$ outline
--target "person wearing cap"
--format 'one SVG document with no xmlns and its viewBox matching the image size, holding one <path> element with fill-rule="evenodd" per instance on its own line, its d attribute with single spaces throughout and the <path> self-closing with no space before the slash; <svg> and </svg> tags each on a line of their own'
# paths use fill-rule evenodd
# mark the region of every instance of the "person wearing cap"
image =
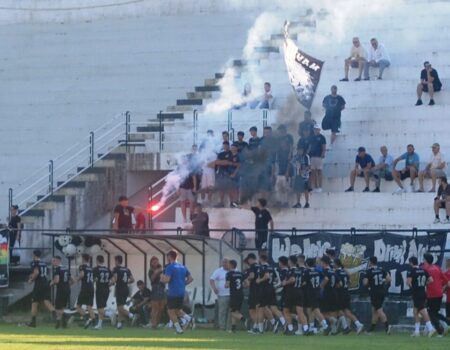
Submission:
<svg viewBox="0 0 450 350">
<path fill-rule="evenodd" d="M 296 194 L 296 203 L 292 208 L 302 208 L 301 201 L 302 193 L 305 197 L 305 201 L 304 208 L 309 208 L 309 186 L 310 164 L 310 159 L 304 148 L 300 146 L 297 148 L 297 152 L 293 159 L 291 163 L 291 172 L 293 175 L 293 190 Z"/>
<path fill-rule="evenodd" d="M 439 214 L 440 209 L 445 209 L 446 213 L 446 219 L 442 222 L 445 224 L 450 224 L 449 214 L 450 216 L 450 187 L 448 184 L 447 178 L 444 176 L 439 178 L 439 185 L 437 195 L 434 199 L 434 209 L 435 217 L 434 224 L 441 223 L 440 219 Z"/>
<path fill-rule="evenodd" d="M 370 154 L 366 153 L 366 149 L 363 147 L 358 147 L 358 153 L 355 160 L 355 165 L 354 169 L 350 172 L 350 187 L 344 192 L 353 192 L 354 188 L 355 180 L 357 176 L 364 178 L 365 182 L 365 187 L 363 192 L 369 192 L 370 190 L 369 188 L 370 172 L 373 167 L 375 167 L 375 163 L 373 159 Z"/>
<path fill-rule="evenodd" d="M 318 193 L 322 192 L 322 179 L 323 175 L 322 171 L 323 167 L 323 162 L 325 157 L 326 149 L 326 139 L 321 133 L 321 129 L 318 124 L 314 124 L 314 134 L 310 138 L 310 144 L 309 153 L 311 164 L 311 170 L 310 187 L 314 190 L 312 191 Z"/>
<path fill-rule="evenodd" d="M 10 262 L 11 263 L 16 263 L 15 259 L 13 257 L 13 250 L 17 241 L 20 245 L 21 239 L 21 219 L 19 215 L 18 214 L 18 210 L 20 208 L 16 205 L 12 205 L 10 209 L 10 219 L 8 223 L 9 235 Z"/>
<path fill-rule="evenodd" d="M 115 230 L 119 233 L 127 233 L 135 229 L 136 221 L 134 214 L 134 208 L 131 206 L 129 206 L 129 199 L 123 195 L 119 197 L 119 202 L 114 209 L 114 213 L 113 228 Z"/>
<path fill-rule="evenodd" d="M 349 81 L 348 76 L 350 67 L 354 68 L 358 68 L 358 76 L 354 81 L 360 81 L 364 67 L 367 61 L 368 54 L 366 49 L 362 46 L 358 37 L 354 37 L 352 41 L 353 45 L 350 52 L 350 56 L 345 59 L 345 68 L 344 66 L 345 73 L 345 77 L 339 81 L 347 82 Z"/>
<path fill-rule="evenodd" d="M 341 113 L 345 108 L 346 103 L 343 97 L 337 94 L 337 86 L 333 85 L 331 87 L 331 94 L 326 96 L 323 100 L 322 105 L 325 110 L 325 115 L 322 121 L 322 130 L 331 130 L 330 145 L 333 145 L 336 139 L 337 135 L 340 131 L 341 123 Z"/>
<path fill-rule="evenodd" d="M 440 147 L 439 143 L 435 143 L 431 146 L 432 150 L 432 153 L 429 161 L 424 170 L 419 171 L 419 188 L 418 192 L 424 192 L 424 188 L 423 183 L 425 177 L 430 177 L 432 181 L 432 187 L 429 192 L 434 193 L 436 190 L 436 179 L 440 177 L 446 177 L 446 163 L 445 159 L 443 155 L 440 151 Z"/>
<path fill-rule="evenodd" d="M 392 156 L 388 154 L 388 150 L 386 146 L 381 146 L 380 149 L 381 155 L 376 166 L 372 168 L 370 174 L 375 180 L 375 189 L 371 192 L 380 192 L 380 188 L 381 178 L 383 178 L 387 181 L 392 181 L 393 177 L 392 173 L 394 160 Z"/>
<path fill-rule="evenodd" d="M 434 97 L 434 93 L 440 91 L 442 87 L 442 84 L 440 80 L 437 72 L 431 65 L 430 61 L 424 61 L 424 68 L 421 72 L 420 78 L 420 82 L 417 86 L 417 99 L 416 106 L 419 106 L 423 104 L 421 97 L 423 92 L 428 92 L 430 97 L 429 105 L 435 105 Z"/>
<path fill-rule="evenodd" d="M 419 171 L 420 159 L 419 155 L 415 152 L 415 148 L 411 143 L 407 147 L 407 151 L 399 157 L 394 160 L 393 167 L 393 175 L 394 179 L 398 186 L 398 187 L 393 194 L 400 194 L 406 192 L 406 191 L 402 183 L 406 178 L 410 178 L 410 187 L 411 191 L 414 191 L 414 181 L 417 176 Z M 396 170 L 396 166 L 398 162 L 403 160 L 405 161 L 405 166 L 400 170 Z"/>
</svg>

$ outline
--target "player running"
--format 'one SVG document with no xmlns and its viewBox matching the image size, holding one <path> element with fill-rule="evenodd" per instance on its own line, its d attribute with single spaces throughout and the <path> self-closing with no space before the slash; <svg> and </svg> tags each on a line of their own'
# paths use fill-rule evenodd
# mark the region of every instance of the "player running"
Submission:
<svg viewBox="0 0 450 350">
<path fill-rule="evenodd" d="M 391 333 L 391 328 L 383 309 L 383 305 L 386 293 L 386 287 L 390 284 L 391 280 L 390 274 L 377 265 L 377 257 L 373 256 L 369 258 L 369 268 L 365 272 L 363 280 L 363 285 L 369 288 L 372 311 L 371 327 L 367 333 L 370 334 L 374 331 L 379 321 L 384 323 L 386 335 Z"/>
<path fill-rule="evenodd" d="M 242 305 L 244 296 L 243 291 L 243 286 L 244 278 L 243 273 L 237 270 L 237 264 L 236 260 L 229 260 L 230 270 L 226 275 L 226 279 L 225 288 L 230 288 L 230 303 L 229 303 L 231 315 L 231 331 L 232 333 L 236 332 L 236 323 L 240 321 L 245 324 L 245 319 L 241 312 Z"/>
<path fill-rule="evenodd" d="M 105 314 L 105 309 L 110 292 L 110 286 L 111 282 L 112 274 L 109 268 L 104 265 L 104 258 L 101 254 L 96 257 L 97 266 L 93 269 L 94 275 L 95 284 L 96 284 L 95 296 L 98 313 L 98 322 L 94 329 L 97 330 L 101 330 Z"/>
<path fill-rule="evenodd" d="M 118 329 L 123 329 L 123 321 L 127 319 L 132 319 L 134 315 L 130 312 L 125 309 L 126 302 L 129 295 L 129 289 L 128 285 L 134 283 L 134 278 L 130 270 L 126 267 L 122 265 L 123 261 L 123 257 L 118 254 L 115 258 L 115 263 L 116 265 L 113 270 L 113 275 L 111 280 L 112 284 L 115 284 L 115 292 L 116 302 L 118 313 L 118 321 L 116 327 Z"/>
<path fill-rule="evenodd" d="M 248 306 L 249 310 L 249 314 L 253 324 L 251 330 L 249 330 L 249 333 L 259 334 L 258 322 L 259 302 L 259 286 L 256 282 L 257 277 L 258 278 L 260 266 L 257 262 L 255 254 L 249 253 L 244 261 L 248 266 L 244 274 L 245 284 L 249 287 Z"/>
<path fill-rule="evenodd" d="M 86 305 L 89 317 L 87 321 L 85 322 L 84 327 L 86 329 L 94 322 L 95 316 L 93 308 L 94 292 L 94 279 L 93 270 L 90 265 L 90 261 L 91 257 L 87 254 L 82 254 L 82 265 L 79 266 L 79 273 L 78 277 L 75 281 L 81 281 L 81 288 L 77 300 L 76 311 L 80 316 L 80 320 L 82 323 L 85 313 L 81 306 Z"/>
<path fill-rule="evenodd" d="M 331 260 L 329 256 L 325 255 L 321 259 L 321 265 L 323 269 L 323 278 L 321 283 L 322 295 L 320 306 L 321 311 L 324 317 L 328 320 L 331 327 L 331 334 L 333 335 L 337 334 L 337 313 L 338 309 L 337 304 L 337 296 L 336 292 L 337 280 L 337 276 L 335 270 L 331 266 Z M 325 332 L 325 335 L 328 335 L 328 332 Z"/>
<path fill-rule="evenodd" d="M 64 316 L 64 310 L 67 306 L 69 302 L 70 298 L 70 291 L 71 285 L 74 282 L 71 276 L 70 272 L 67 267 L 62 266 L 61 257 L 55 255 L 52 260 L 52 265 L 54 269 L 53 274 L 53 278 L 50 283 L 50 287 L 56 286 L 55 308 L 56 312 L 56 319 L 57 319 L 55 327 L 56 329 L 63 328 L 67 328 L 67 322 Z"/>
<path fill-rule="evenodd" d="M 289 265 L 291 269 L 290 282 L 293 282 L 293 294 L 295 310 L 297 317 L 298 324 L 298 328 L 294 335 L 309 335 L 308 324 L 304 311 L 305 300 L 304 291 L 306 268 L 304 265 L 304 257 L 302 256 L 298 258 L 295 256 L 291 256 L 289 259 Z"/>
<path fill-rule="evenodd" d="M 337 258 L 334 260 L 338 282 L 336 291 L 337 295 L 337 301 L 339 312 L 339 321 L 341 322 L 344 333 L 348 333 L 350 329 L 347 322 L 347 318 L 353 322 L 356 329 L 356 333 L 360 334 L 364 327 L 362 323 L 358 319 L 351 311 L 351 297 L 348 289 L 349 285 L 350 278 L 348 273 L 345 269 L 340 259 Z"/>
<path fill-rule="evenodd" d="M 280 283 L 282 287 L 281 298 L 282 309 L 284 317 L 286 321 L 287 326 L 284 333 L 286 335 L 293 335 L 294 331 L 292 319 L 291 310 L 295 308 L 295 304 L 294 285 L 295 281 L 292 277 L 294 272 L 295 266 L 292 268 L 290 268 L 288 257 L 283 256 L 278 259 L 279 267 L 279 275 Z"/>
<path fill-rule="evenodd" d="M 407 284 L 411 289 L 414 308 L 415 330 L 412 336 L 415 337 L 420 337 L 420 320 L 421 316 L 426 323 L 427 332 L 429 337 L 432 337 L 436 332 L 431 322 L 426 308 L 425 307 L 427 298 L 426 291 L 426 286 L 433 281 L 427 272 L 422 268 L 418 266 L 418 261 L 417 257 L 409 257 L 409 263 L 411 267 L 407 274 Z"/>
</svg>

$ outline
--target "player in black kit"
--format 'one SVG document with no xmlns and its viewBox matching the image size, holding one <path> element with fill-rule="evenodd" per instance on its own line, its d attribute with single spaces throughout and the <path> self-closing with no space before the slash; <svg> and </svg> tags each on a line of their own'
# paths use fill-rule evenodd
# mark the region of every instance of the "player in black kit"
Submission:
<svg viewBox="0 0 450 350">
<path fill-rule="evenodd" d="M 245 285 L 249 287 L 248 306 L 249 310 L 249 314 L 253 324 L 252 326 L 252 330 L 249 330 L 249 332 L 254 333 L 259 333 L 258 324 L 258 319 L 259 299 L 258 301 L 259 293 L 259 285 L 255 282 L 259 274 L 259 265 L 257 262 L 255 254 L 249 253 L 244 261 L 248 266 L 244 274 L 245 281 Z"/>
<path fill-rule="evenodd" d="M 241 311 L 244 296 L 243 291 L 243 284 L 244 278 L 243 273 L 237 270 L 237 264 L 236 260 L 229 260 L 230 270 L 226 275 L 226 280 L 225 287 L 230 289 L 230 300 L 231 324 L 231 332 L 236 332 L 236 325 L 237 321 L 242 321 L 240 322 L 245 323 L 245 319 L 242 314 Z"/>
<path fill-rule="evenodd" d="M 93 308 L 94 290 L 94 276 L 92 267 L 90 265 L 90 261 L 91 257 L 87 254 L 82 254 L 82 265 L 79 266 L 79 273 L 77 281 L 81 281 L 81 288 L 77 300 L 76 310 L 80 316 L 80 321 L 83 322 L 84 317 L 85 313 L 81 306 L 86 305 L 89 316 L 88 320 L 85 322 L 84 327 L 86 329 L 94 322 L 95 316 Z"/>
<path fill-rule="evenodd" d="M 429 337 L 432 337 L 436 332 L 432 324 L 427 310 L 425 306 L 427 298 L 426 291 L 426 285 L 433 280 L 425 270 L 418 266 L 418 261 L 417 257 L 409 257 L 409 263 L 411 267 L 407 274 L 407 284 L 411 289 L 414 308 L 415 330 L 412 336 L 415 337 L 420 337 L 420 319 L 422 318 L 426 323 L 427 332 Z"/>
<path fill-rule="evenodd" d="M 290 267 L 289 260 L 287 257 L 283 256 L 278 259 L 279 265 L 279 278 L 281 286 L 283 287 L 281 297 L 282 308 L 287 327 L 285 331 L 285 335 L 293 335 L 294 332 L 291 313 L 295 306 L 294 284 L 295 282 L 292 277 L 296 267 Z"/>
<path fill-rule="evenodd" d="M 123 325 L 122 322 L 128 318 L 131 319 L 133 318 L 133 314 L 126 310 L 124 307 L 125 304 L 129 295 L 129 289 L 128 285 L 134 283 L 134 278 L 132 275 L 130 270 L 126 267 L 122 266 L 123 260 L 122 256 L 119 255 L 115 257 L 115 263 L 116 265 L 113 271 L 112 283 L 115 284 L 115 293 L 116 301 L 118 312 L 118 321 L 116 327 L 118 329 L 122 329 Z"/>
<path fill-rule="evenodd" d="M 101 254 L 96 257 L 97 266 L 93 269 L 96 286 L 95 296 L 98 313 L 98 322 L 94 329 L 98 330 L 102 329 L 102 325 L 105 313 L 105 309 L 110 292 L 110 286 L 111 282 L 112 274 L 109 268 L 104 265 L 104 258 Z"/>
<path fill-rule="evenodd" d="M 337 310 L 338 312 L 336 288 L 337 284 L 337 276 L 335 270 L 331 266 L 331 260 L 329 256 L 325 255 L 321 258 L 321 262 L 323 270 L 323 278 L 321 284 L 322 292 L 322 296 L 320 306 L 321 311 L 326 319 L 328 320 L 331 327 L 331 334 L 337 334 Z"/>
<path fill-rule="evenodd" d="M 306 261 L 307 268 L 305 271 L 305 275 L 304 277 L 306 285 L 305 288 L 305 301 L 304 305 L 307 311 L 309 318 L 309 329 L 310 331 L 314 329 L 314 320 L 317 320 L 320 324 L 319 333 L 329 333 L 329 327 L 325 319 L 320 310 L 319 305 L 320 305 L 321 285 L 322 274 L 315 269 L 316 264 L 316 260 L 313 258 L 308 258 Z"/>
<path fill-rule="evenodd" d="M 48 268 L 46 263 L 40 260 L 41 255 L 41 251 L 37 249 L 33 251 L 33 260 L 31 263 L 31 268 L 32 272 L 29 278 L 28 283 L 34 283 L 32 294 L 32 299 L 31 314 L 32 318 L 30 323 L 26 324 L 30 327 L 35 328 L 36 326 L 36 315 L 37 317 L 39 303 L 43 302 L 48 310 L 55 314 L 55 310 L 53 306 L 50 301 L 50 287 L 49 282 L 47 278 Z"/>
<path fill-rule="evenodd" d="M 51 280 L 49 287 L 56 286 L 55 306 L 57 322 L 55 328 L 58 329 L 61 327 L 63 328 L 67 328 L 67 324 L 66 320 L 64 316 L 64 310 L 67 306 L 69 302 L 70 298 L 70 288 L 73 281 L 69 269 L 61 265 L 61 257 L 55 255 L 52 260 L 52 265 L 54 269 L 52 282 Z"/>
<path fill-rule="evenodd" d="M 383 309 L 383 305 L 386 293 L 386 287 L 390 284 L 391 278 L 389 274 L 380 267 L 377 266 L 377 257 L 373 256 L 369 260 L 369 268 L 365 272 L 363 280 L 363 284 L 369 288 L 371 304 L 372 306 L 372 315 L 371 326 L 369 330 L 369 334 L 374 331 L 379 320 L 384 323 L 386 334 L 390 334 L 391 328 Z"/>
</svg>

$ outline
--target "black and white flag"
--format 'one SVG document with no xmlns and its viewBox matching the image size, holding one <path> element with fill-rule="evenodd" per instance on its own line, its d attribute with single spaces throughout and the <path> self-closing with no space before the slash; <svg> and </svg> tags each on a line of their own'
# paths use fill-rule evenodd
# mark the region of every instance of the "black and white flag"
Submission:
<svg viewBox="0 0 450 350">
<path fill-rule="evenodd" d="M 290 83 L 294 90 L 300 103 L 309 110 L 311 108 L 316 90 L 319 82 L 322 69 L 324 62 L 319 60 L 316 58 L 311 56 L 299 49 L 292 39 L 290 39 L 288 30 L 289 26 L 289 22 L 286 22 L 285 27 L 284 54 L 285 61 Z"/>
</svg>

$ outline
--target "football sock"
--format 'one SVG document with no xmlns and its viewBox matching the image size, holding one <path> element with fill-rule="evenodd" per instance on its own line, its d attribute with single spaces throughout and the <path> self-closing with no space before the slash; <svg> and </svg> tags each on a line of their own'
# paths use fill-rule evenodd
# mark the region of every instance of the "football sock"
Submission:
<svg viewBox="0 0 450 350">
<path fill-rule="evenodd" d="M 174 326 L 177 332 L 182 332 L 182 329 L 179 323 L 177 321 L 176 323 L 175 321 Z"/>
<path fill-rule="evenodd" d="M 284 317 L 282 315 L 279 319 L 282 325 L 284 326 L 286 323 L 286 321 Z"/>
<path fill-rule="evenodd" d="M 193 319 L 192 318 L 190 315 L 186 314 L 182 317 L 186 322 L 189 322 Z"/>
<path fill-rule="evenodd" d="M 345 316 L 340 316 L 340 318 L 339 319 L 342 325 L 343 329 L 347 329 L 348 327 L 348 325 L 347 320 Z"/>
<path fill-rule="evenodd" d="M 358 319 L 357 321 L 356 319 L 355 324 L 357 328 L 360 328 L 362 326 L 363 326 Z"/>
<path fill-rule="evenodd" d="M 385 325 L 385 330 L 387 331 L 389 327 L 389 324 L 386 320 Z"/>
<path fill-rule="evenodd" d="M 276 321 L 273 317 L 270 321 L 271 325 L 273 326 L 275 323 Z"/>
<path fill-rule="evenodd" d="M 328 325 L 326 321 L 327 320 L 322 320 L 322 325 L 324 328 L 328 327 Z M 315 325 L 314 324 L 313 322 L 311 328 Z"/>
<path fill-rule="evenodd" d="M 429 332 L 433 330 L 433 327 L 431 322 L 429 321 L 426 322 L 426 327 L 428 331 Z M 420 324 L 419 325 L 420 327 Z"/>
<path fill-rule="evenodd" d="M 99 318 L 97 326 L 100 327 L 102 326 L 103 320 L 100 320 Z"/>
<path fill-rule="evenodd" d="M 308 330 L 308 325 L 304 324 L 306 325 L 303 325 L 303 332 L 307 332 Z"/>
<path fill-rule="evenodd" d="M 416 322 L 415 325 L 415 332 L 418 333 L 420 332 L 420 322 Z"/>
<path fill-rule="evenodd" d="M 259 324 L 258 322 L 258 328 L 259 332 L 263 333 L 264 329 L 264 325 L 261 321 Z"/>
<path fill-rule="evenodd" d="M 288 324 L 287 328 L 288 328 L 289 331 L 293 331 L 293 325 L 292 324 Z"/>
<path fill-rule="evenodd" d="M 132 319 L 134 316 L 130 311 L 128 314 L 129 319 Z"/>
</svg>

